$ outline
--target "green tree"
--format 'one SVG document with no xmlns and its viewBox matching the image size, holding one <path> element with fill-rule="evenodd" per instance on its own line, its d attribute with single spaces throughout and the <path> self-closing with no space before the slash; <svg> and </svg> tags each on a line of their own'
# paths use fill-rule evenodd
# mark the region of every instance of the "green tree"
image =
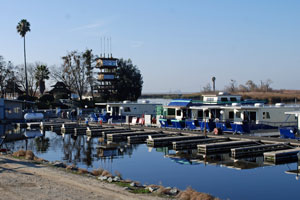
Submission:
<svg viewBox="0 0 300 200">
<path fill-rule="evenodd" d="M 26 94 L 28 97 L 28 83 L 27 74 L 26 57 L 25 40 L 25 36 L 27 32 L 31 31 L 30 27 L 30 23 L 25 19 L 22 19 L 18 24 L 16 28 L 17 28 L 17 32 L 21 35 L 22 38 L 23 36 L 24 46 L 24 58 L 25 74 L 26 90 Z"/>
<path fill-rule="evenodd" d="M 82 56 L 84 60 L 83 63 L 84 64 L 87 71 L 86 70 L 87 81 L 89 85 L 91 93 L 94 102 L 94 82 L 95 82 L 93 74 L 93 68 L 94 68 L 93 64 L 95 63 L 94 55 L 92 53 L 92 49 L 88 50 L 85 51 Z"/>
<path fill-rule="evenodd" d="M 142 88 L 143 84 L 143 79 L 139 69 L 138 70 L 137 66 L 133 65 L 131 60 L 130 59 L 126 60 L 120 59 L 118 62 L 118 67 L 116 71 L 116 74 L 117 80 L 115 83 L 115 88 L 117 92 L 116 95 L 116 100 L 122 101 L 123 100 L 129 100 L 136 101 L 141 95 Z"/>
<path fill-rule="evenodd" d="M 40 93 L 42 96 L 45 90 L 45 80 L 48 80 L 49 78 L 49 74 L 50 74 L 49 70 L 47 66 L 43 64 L 36 64 L 35 73 L 35 78 L 39 87 Z"/>
</svg>

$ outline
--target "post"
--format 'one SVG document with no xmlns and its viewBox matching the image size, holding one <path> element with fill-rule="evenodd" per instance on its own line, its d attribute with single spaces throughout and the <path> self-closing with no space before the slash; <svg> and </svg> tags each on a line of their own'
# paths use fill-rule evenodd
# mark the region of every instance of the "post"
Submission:
<svg viewBox="0 0 300 200">
<path fill-rule="evenodd" d="M 207 137 L 206 130 L 206 114 L 205 110 L 203 110 L 204 112 L 204 136 Z"/>
</svg>

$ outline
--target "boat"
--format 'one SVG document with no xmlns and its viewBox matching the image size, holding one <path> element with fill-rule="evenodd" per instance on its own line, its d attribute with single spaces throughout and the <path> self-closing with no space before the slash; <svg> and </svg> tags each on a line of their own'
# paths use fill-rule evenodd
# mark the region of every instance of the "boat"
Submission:
<svg viewBox="0 0 300 200">
<path fill-rule="evenodd" d="M 141 101 L 143 102 L 134 102 L 130 101 L 116 102 L 100 103 L 96 103 L 96 106 L 101 106 L 104 108 L 100 117 L 104 119 L 123 120 L 128 116 L 130 118 L 136 117 L 139 118 L 143 117 L 145 115 L 151 115 L 155 116 L 156 114 L 156 108 L 157 106 L 161 106 L 163 104 L 156 103 L 152 103 L 146 100 Z"/>
<path fill-rule="evenodd" d="M 289 111 L 291 112 L 286 112 L 284 113 L 288 116 L 295 116 L 293 117 L 297 119 L 297 125 L 295 126 L 289 126 L 281 127 L 279 128 L 280 136 L 281 138 L 290 139 L 295 139 L 300 140 L 300 116 L 300 111 Z"/>
<path fill-rule="evenodd" d="M 285 115 L 285 112 L 296 111 L 300 110 L 300 105 L 286 105 L 282 103 L 278 103 L 274 105 L 265 105 L 262 101 L 248 100 L 242 101 L 240 95 L 233 95 L 221 93 L 217 95 L 203 95 L 203 101 L 183 100 L 174 100 L 169 105 L 164 107 L 159 120 L 161 127 L 168 128 L 198 130 L 215 131 L 216 133 L 223 132 L 236 133 L 240 134 L 249 133 L 260 130 L 273 129 L 278 129 L 278 127 L 294 126 L 297 122 L 295 118 L 291 117 Z"/>
<path fill-rule="evenodd" d="M 196 129 L 212 131 L 216 127 L 213 121 L 215 118 L 219 118 L 220 112 L 221 111 L 220 107 L 226 105 L 231 105 L 236 103 L 244 105 L 250 105 L 256 103 L 263 103 L 263 101 L 251 100 L 242 100 L 241 95 L 232 95 L 228 93 L 224 92 L 220 92 L 217 94 L 208 94 L 202 96 L 203 100 L 181 99 L 176 99 L 171 101 L 167 106 L 163 106 L 157 114 L 157 117 L 161 127 L 166 128 L 179 128 Z"/>
</svg>

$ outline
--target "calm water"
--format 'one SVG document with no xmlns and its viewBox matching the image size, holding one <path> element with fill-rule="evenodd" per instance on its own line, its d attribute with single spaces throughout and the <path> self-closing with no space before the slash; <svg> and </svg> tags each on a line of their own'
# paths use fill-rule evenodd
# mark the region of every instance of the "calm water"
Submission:
<svg viewBox="0 0 300 200">
<path fill-rule="evenodd" d="M 264 164 L 262 158 L 252 158 L 235 162 L 229 158 L 226 154 L 207 157 L 205 163 L 201 156 L 186 159 L 170 158 L 175 156 L 175 152 L 166 148 L 157 148 L 149 149 L 145 144 L 135 145 L 121 144 L 117 150 L 103 151 L 98 148 L 102 143 L 99 142 L 99 138 L 94 138 L 88 143 L 85 136 L 81 136 L 74 140 L 69 134 L 64 137 L 52 132 L 46 132 L 45 136 L 25 141 L 20 141 L 7 144 L 7 146 L 13 150 L 17 150 L 21 147 L 33 150 L 36 155 L 50 161 L 60 160 L 69 163 L 73 163 L 80 167 L 90 170 L 102 167 L 112 172 L 119 171 L 125 179 L 130 179 L 149 184 L 162 184 L 165 186 L 174 186 L 184 190 L 188 185 L 199 191 L 212 194 L 222 199 L 234 199 L 238 200 L 243 199 L 300 199 L 300 182 L 295 179 L 296 175 L 286 174 L 285 171 L 297 169 L 297 163 L 293 163 L 274 166 Z M 233 167 L 244 168 L 253 168 L 249 169 L 239 170 Z M 189 151 L 187 155 L 192 155 Z M 172 154 L 169 156 L 165 155 Z"/>
</svg>

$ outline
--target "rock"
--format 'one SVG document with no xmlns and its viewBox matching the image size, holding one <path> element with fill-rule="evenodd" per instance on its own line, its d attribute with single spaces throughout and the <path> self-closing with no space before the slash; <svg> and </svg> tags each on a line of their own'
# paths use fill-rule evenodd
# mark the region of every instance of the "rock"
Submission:
<svg viewBox="0 0 300 200">
<path fill-rule="evenodd" d="M 132 190 L 132 189 L 128 187 L 124 187 L 123 190 L 130 190 L 128 191 Z"/>
<path fill-rule="evenodd" d="M 178 194 L 179 192 L 180 191 L 176 188 L 172 188 L 169 192 L 170 195 L 174 196 Z"/>
<path fill-rule="evenodd" d="M 118 182 L 122 179 L 118 176 L 115 176 L 113 179 L 114 182 Z"/>
<path fill-rule="evenodd" d="M 53 166 L 58 167 L 65 168 L 66 166 L 63 162 L 57 161 L 53 162 L 55 163 L 51 162 L 51 163 Z"/>
<path fill-rule="evenodd" d="M 148 189 L 151 193 L 155 191 L 156 190 L 158 189 L 154 187 L 148 187 Z"/>
<path fill-rule="evenodd" d="M 132 187 L 136 187 L 137 186 L 135 182 L 131 182 L 130 185 Z"/>
<path fill-rule="evenodd" d="M 66 169 L 68 170 L 72 170 L 77 171 L 79 169 L 74 165 L 70 165 L 66 166 Z"/>
<path fill-rule="evenodd" d="M 99 180 L 104 181 L 108 179 L 108 177 L 104 176 L 103 177 L 102 175 L 98 177 Z"/>
<path fill-rule="evenodd" d="M 110 183 L 114 182 L 113 181 L 112 177 L 110 177 L 106 180 Z"/>
</svg>

